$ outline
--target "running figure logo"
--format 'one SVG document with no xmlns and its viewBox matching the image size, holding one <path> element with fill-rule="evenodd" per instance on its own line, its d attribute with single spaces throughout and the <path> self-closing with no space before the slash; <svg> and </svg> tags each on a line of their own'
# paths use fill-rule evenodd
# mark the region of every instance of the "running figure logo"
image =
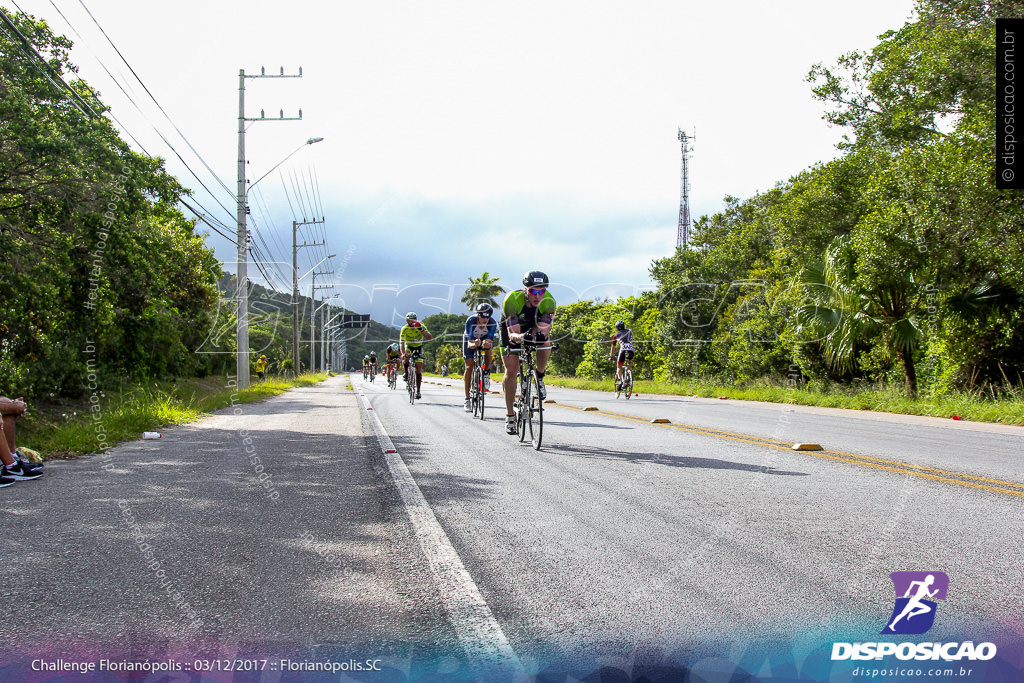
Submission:
<svg viewBox="0 0 1024 683">
<path fill-rule="evenodd" d="M 938 571 L 922 572 L 912 572 L 907 571 L 890 573 L 896 596 L 894 610 L 887 625 L 880 634 L 896 634 L 909 635 L 926 633 L 933 625 L 937 607 L 935 600 L 946 600 L 949 581 L 947 574 Z"/>
</svg>

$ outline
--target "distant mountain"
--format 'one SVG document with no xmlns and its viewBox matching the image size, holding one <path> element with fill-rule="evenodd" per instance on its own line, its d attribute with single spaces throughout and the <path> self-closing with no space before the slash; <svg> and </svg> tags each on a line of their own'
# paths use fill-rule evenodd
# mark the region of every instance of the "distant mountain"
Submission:
<svg viewBox="0 0 1024 683">
<path fill-rule="evenodd" d="M 349 367 L 360 367 L 363 356 L 375 349 L 382 356 L 384 348 L 392 342 L 398 342 L 399 329 L 371 320 L 368 327 L 361 330 L 344 330 L 344 337 Z M 250 315 L 259 314 L 265 316 L 277 315 L 290 321 L 292 314 L 292 301 L 291 293 L 281 293 L 256 284 L 251 284 L 249 292 L 249 305 Z M 309 313 L 312 301 L 309 297 L 300 294 L 298 301 L 300 338 L 302 346 L 308 345 L 309 329 Z M 233 298 L 235 294 L 235 275 L 227 275 L 217 283 L 224 298 Z M 328 319 L 332 320 L 338 315 L 348 313 L 366 313 L 361 311 L 352 311 L 343 307 L 328 304 Z M 321 315 L 318 311 L 316 323 L 316 335 L 320 334 Z M 323 302 L 318 299 L 317 307 Z M 307 365 L 304 357 L 303 366 Z"/>
</svg>

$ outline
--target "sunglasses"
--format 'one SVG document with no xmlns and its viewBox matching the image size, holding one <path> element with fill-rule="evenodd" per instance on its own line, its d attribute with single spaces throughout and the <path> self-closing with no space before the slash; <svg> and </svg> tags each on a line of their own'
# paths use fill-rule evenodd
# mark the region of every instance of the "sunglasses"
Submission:
<svg viewBox="0 0 1024 683">
<path fill-rule="evenodd" d="M 547 291 L 544 289 L 529 289 L 528 292 L 531 295 L 542 295 Z"/>
</svg>

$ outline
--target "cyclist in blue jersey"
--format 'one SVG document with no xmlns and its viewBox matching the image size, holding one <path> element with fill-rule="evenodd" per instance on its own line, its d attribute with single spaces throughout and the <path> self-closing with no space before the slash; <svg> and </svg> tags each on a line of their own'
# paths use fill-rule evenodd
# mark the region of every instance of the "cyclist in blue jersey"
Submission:
<svg viewBox="0 0 1024 683">
<path fill-rule="evenodd" d="M 463 339 L 463 353 L 466 364 L 464 375 L 465 395 L 464 408 L 466 412 L 472 412 L 469 394 L 472 374 L 474 369 L 474 349 L 481 348 L 485 350 L 484 369 L 484 386 L 487 390 L 490 385 L 490 368 L 493 342 L 498 326 L 493 317 L 493 307 L 487 303 L 481 303 L 476 308 L 476 312 L 467 319 Z"/>
</svg>

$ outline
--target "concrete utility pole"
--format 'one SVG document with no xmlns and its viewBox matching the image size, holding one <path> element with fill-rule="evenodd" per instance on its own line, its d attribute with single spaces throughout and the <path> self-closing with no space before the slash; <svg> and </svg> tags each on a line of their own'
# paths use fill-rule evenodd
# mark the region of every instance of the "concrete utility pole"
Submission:
<svg viewBox="0 0 1024 683">
<path fill-rule="evenodd" d="M 298 283 L 300 279 L 297 270 L 297 258 L 298 248 L 326 245 L 326 241 L 297 244 L 297 230 L 299 225 L 317 224 L 325 222 L 324 217 L 310 221 L 293 221 L 293 286 L 292 301 L 293 323 L 293 369 L 297 377 L 300 371 L 299 348 L 299 323 L 298 306 L 299 294 Z M 321 261 L 312 270 L 320 265 Z"/>
<path fill-rule="evenodd" d="M 691 227 L 691 222 L 689 206 L 689 193 L 690 187 L 689 182 L 688 161 L 692 148 L 688 145 L 695 135 L 691 137 L 679 128 L 678 133 L 678 139 L 681 143 L 682 155 L 681 187 L 680 206 L 677 236 L 677 248 L 681 247 L 685 248 L 688 244 Z"/>
<path fill-rule="evenodd" d="M 249 211 L 246 198 L 247 192 L 245 174 L 245 125 L 246 121 L 282 120 L 302 120 L 301 109 L 298 117 L 285 118 L 282 111 L 279 119 L 267 119 L 261 114 L 261 118 L 246 118 L 244 108 L 245 78 L 300 78 L 302 75 L 301 66 L 297 75 L 286 75 L 282 66 L 280 75 L 268 75 L 261 69 L 261 75 L 246 75 L 243 68 L 239 73 L 238 155 L 237 164 L 237 259 L 236 282 L 237 318 L 236 341 L 236 371 L 238 388 L 243 389 L 249 387 L 248 288 L 247 266 L 249 242 L 246 218 Z"/>
<path fill-rule="evenodd" d="M 315 364 L 316 352 L 315 325 L 316 314 L 319 309 L 316 305 L 316 291 L 318 288 L 315 283 L 316 275 L 334 274 L 333 270 L 329 271 L 324 271 L 314 272 L 312 281 L 311 296 L 310 327 L 311 331 L 310 342 L 310 371 L 316 372 L 316 362 Z M 333 284 L 325 286 L 322 285 L 319 289 L 325 289 L 334 288 Z"/>
</svg>

